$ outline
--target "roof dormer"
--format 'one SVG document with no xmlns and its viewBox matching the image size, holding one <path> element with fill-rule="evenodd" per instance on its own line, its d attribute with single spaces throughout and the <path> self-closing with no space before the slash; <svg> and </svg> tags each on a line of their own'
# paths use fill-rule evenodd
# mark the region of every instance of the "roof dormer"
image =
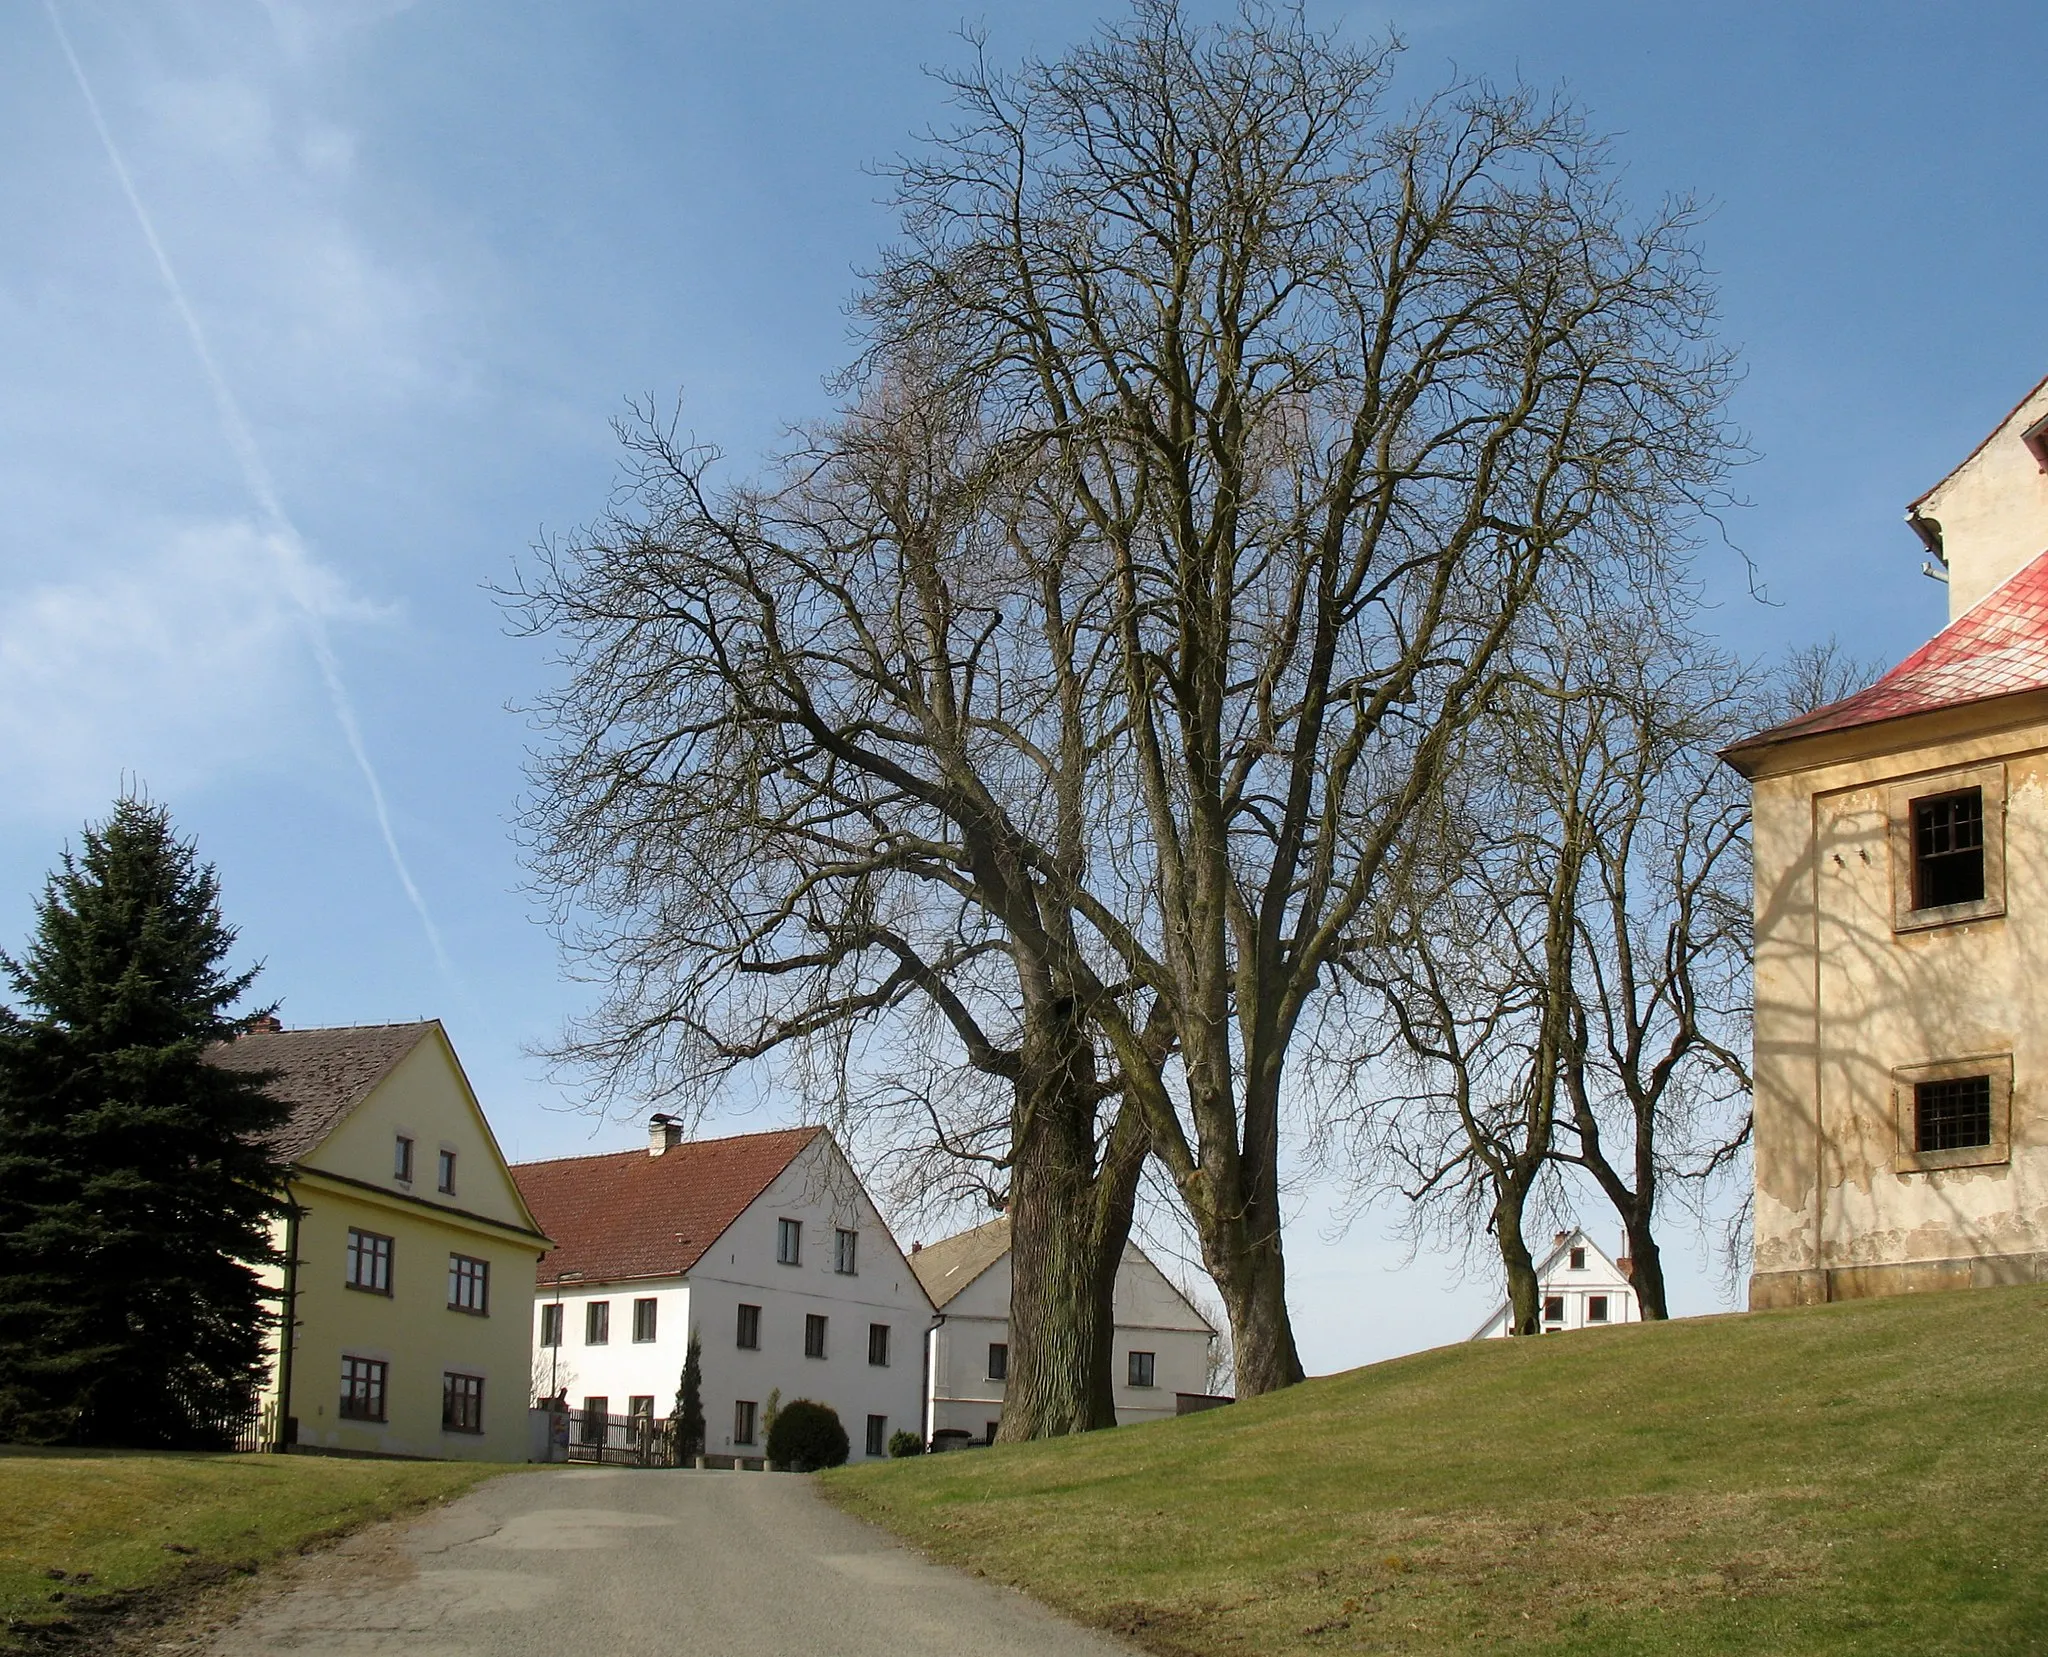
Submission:
<svg viewBox="0 0 2048 1657">
<path fill-rule="evenodd" d="M 2044 379 L 1954 471 L 1908 507 L 1907 519 L 1927 547 L 1947 565 L 1951 621 L 1973 608 L 1984 596 L 2048 548 L 2048 379 Z"/>
</svg>

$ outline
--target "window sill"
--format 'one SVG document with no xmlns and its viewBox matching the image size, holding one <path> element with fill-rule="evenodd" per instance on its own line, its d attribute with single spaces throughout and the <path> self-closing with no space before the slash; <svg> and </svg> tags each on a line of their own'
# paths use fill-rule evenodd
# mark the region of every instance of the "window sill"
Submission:
<svg viewBox="0 0 2048 1657">
<path fill-rule="evenodd" d="M 1927 931 L 1983 920 L 2004 917 L 2007 908 L 2001 898 L 1988 897 L 1983 899 L 1931 908 L 1910 910 L 1895 916 L 1893 926 L 1894 933 Z"/>
<path fill-rule="evenodd" d="M 393 1291 L 389 1287 L 380 1289 L 366 1285 L 345 1282 L 343 1286 L 347 1291 L 389 1299 L 393 1297 Z"/>
<path fill-rule="evenodd" d="M 337 1418 L 342 1421 L 355 1424 L 376 1425 L 383 1425 L 388 1424 L 388 1417 L 373 1417 L 340 1413 Z"/>
<path fill-rule="evenodd" d="M 447 1310 L 478 1318 L 486 1318 L 490 1315 L 487 1308 L 482 1309 L 466 1307 L 451 1303 L 447 1306 Z"/>
<path fill-rule="evenodd" d="M 481 1426 L 473 1427 L 459 1427 L 444 1422 L 441 1429 L 443 1433 L 474 1437 L 484 1436 L 485 1429 Z"/>
<path fill-rule="evenodd" d="M 2005 1166 L 2010 1164 L 2010 1151 L 2008 1145 L 1995 1143 L 1990 1145 L 1955 1148 L 1941 1151 L 1919 1152 L 1899 1152 L 1895 1158 L 1895 1173 L 1902 1175 L 1958 1169 Z"/>
</svg>

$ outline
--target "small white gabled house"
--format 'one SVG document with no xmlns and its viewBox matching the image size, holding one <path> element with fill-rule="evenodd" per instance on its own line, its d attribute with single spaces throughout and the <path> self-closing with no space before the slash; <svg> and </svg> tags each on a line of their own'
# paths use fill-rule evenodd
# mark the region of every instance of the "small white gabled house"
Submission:
<svg viewBox="0 0 2048 1657">
<path fill-rule="evenodd" d="M 1545 1333 L 1641 1321 L 1640 1305 L 1629 1276 L 1627 1257 L 1609 1258 L 1583 1229 L 1574 1229 L 1557 1233 L 1552 1250 L 1536 1263 L 1542 1310 L 1542 1329 Z M 1505 1337 L 1511 1333 L 1511 1306 L 1504 1301 L 1472 1338 Z"/>
<path fill-rule="evenodd" d="M 932 1245 L 914 1247 L 909 1261 L 943 1320 L 930 1334 L 926 1433 L 935 1446 L 992 1441 L 1001 1418 L 1008 1368 L 1011 1267 L 1009 1219 L 1005 1216 Z M 1136 1244 L 1127 1243 L 1114 1288 L 1114 1401 L 1119 1425 L 1182 1414 L 1182 1397 L 1208 1405 L 1209 1360 L 1216 1331 Z"/>
<path fill-rule="evenodd" d="M 920 1427 L 922 1359 L 933 1308 L 891 1234 L 829 1132 L 809 1127 L 688 1143 L 668 1117 L 654 1117 L 647 1149 L 517 1165 L 511 1170 L 522 1195 L 556 1245 L 538 1263 L 534 1308 L 534 1395 L 565 1399 L 581 1436 L 607 1417 L 666 1419 L 674 1408 L 691 1328 L 700 1335 L 707 1456 L 753 1462 L 764 1455 L 767 1403 L 805 1398 L 832 1406 L 848 1433 L 853 1460 L 885 1455 L 890 1434 Z"/>
</svg>

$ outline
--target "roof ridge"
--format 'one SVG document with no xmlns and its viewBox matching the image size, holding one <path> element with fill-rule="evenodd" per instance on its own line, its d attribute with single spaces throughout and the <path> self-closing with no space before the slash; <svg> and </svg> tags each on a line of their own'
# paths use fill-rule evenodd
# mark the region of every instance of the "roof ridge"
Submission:
<svg viewBox="0 0 2048 1657">
<path fill-rule="evenodd" d="M 2048 384 L 2048 375 L 2044 375 L 2022 397 L 1973 447 L 1967 455 L 1932 485 L 1908 503 L 1907 512 L 1912 514 L 1946 483 L 1971 463 Z"/>
<path fill-rule="evenodd" d="M 826 1131 L 823 1126 L 813 1124 L 716 1137 L 711 1139 L 685 1140 L 669 1148 L 670 1152 L 697 1149 L 793 1134 L 817 1135 Z M 591 1162 L 620 1157 L 640 1157 L 648 1154 L 643 1147 L 630 1146 L 615 1150 L 529 1160 L 508 1164 L 516 1168 L 537 1168 L 573 1162 Z"/>
</svg>

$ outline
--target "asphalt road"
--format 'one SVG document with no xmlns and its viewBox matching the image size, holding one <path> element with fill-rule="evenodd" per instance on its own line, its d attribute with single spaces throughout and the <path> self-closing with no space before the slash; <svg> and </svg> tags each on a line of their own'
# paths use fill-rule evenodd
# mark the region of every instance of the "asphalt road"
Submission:
<svg viewBox="0 0 2048 1657">
<path fill-rule="evenodd" d="M 758 1473 L 560 1469 L 501 1477 L 421 1521 L 379 1527 L 298 1566 L 275 1592 L 260 1596 L 209 1643 L 218 1657 L 281 1653 L 371 1653 L 442 1657 L 950 1657 L 1128 1657 L 1128 1647 L 1063 1622 L 1014 1592 L 929 1563 L 820 1501 L 804 1478 Z"/>
</svg>

